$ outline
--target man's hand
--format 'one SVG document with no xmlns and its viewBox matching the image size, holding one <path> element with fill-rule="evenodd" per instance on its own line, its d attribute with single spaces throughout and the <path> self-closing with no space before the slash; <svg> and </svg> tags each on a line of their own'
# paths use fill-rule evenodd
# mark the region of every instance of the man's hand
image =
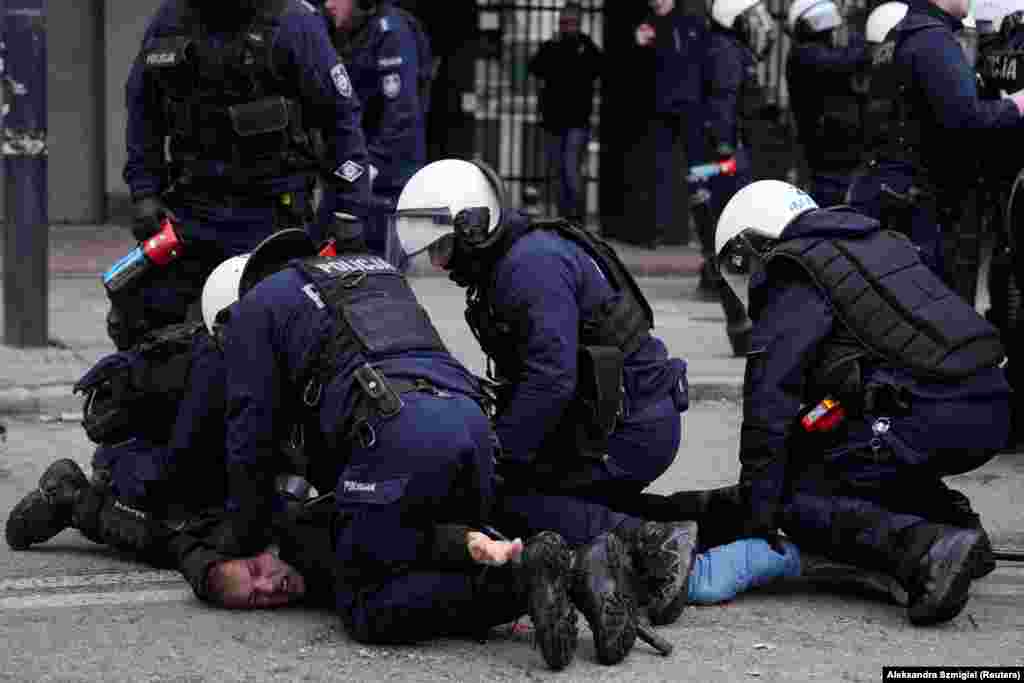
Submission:
<svg viewBox="0 0 1024 683">
<path fill-rule="evenodd" d="M 645 47 L 653 44 L 656 35 L 655 30 L 649 23 L 643 23 L 636 28 L 635 35 L 636 42 L 638 46 Z"/>
<path fill-rule="evenodd" d="M 482 532 L 470 531 L 467 535 L 467 545 L 470 555 L 475 562 L 490 566 L 501 566 L 508 563 L 517 564 L 520 560 L 523 549 L 523 543 L 521 539 L 515 539 L 511 541 L 494 540 Z"/>
<path fill-rule="evenodd" d="M 177 219 L 167 206 L 155 195 L 150 195 L 135 201 L 135 217 L 132 229 L 133 236 L 139 241 L 144 241 L 161 231 L 161 224 L 165 217 L 176 223 Z"/>
</svg>

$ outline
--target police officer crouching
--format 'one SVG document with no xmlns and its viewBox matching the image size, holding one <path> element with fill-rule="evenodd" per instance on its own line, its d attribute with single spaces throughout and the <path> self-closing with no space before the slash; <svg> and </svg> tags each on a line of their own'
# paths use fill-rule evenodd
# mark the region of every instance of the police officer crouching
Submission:
<svg viewBox="0 0 1024 683">
<path fill-rule="evenodd" d="M 296 0 L 164 0 L 148 25 L 127 82 L 126 162 L 123 174 L 137 211 L 132 234 L 142 242 L 157 234 L 164 219 L 171 219 L 184 243 L 180 257 L 150 274 L 134 288 L 113 294 L 107 329 L 119 350 L 131 347 L 145 331 L 184 321 L 189 308 L 197 302 L 206 276 L 226 257 L 251 251 L 266 236 L 285 227 L 309 228 L 318 240 L 336 210 L 364 217 L 369 200 L 369 165 L 364 137 L 360 128 L 361 106 L 344 67 L 329 40 L 321 17 L 306 3 Z M 326 190 L 314 222 L 311 189 L 316 175 L 322 177 Z"/>
<path fill-rule="evenodd" d="M 319 444 L 308 457 L 309 481 L 320 491 L 334 491 L 333 559 L 334 603 L 352 637 L 364 643 L 406 643 L 453 635 L 478 635 L 529 612 L 548 666 L 563 669 L 573 658 L 577 638 L 574 602 L 589 617 L 603 663 L 620 662 L 633 646 L 635 631 L 622 544 L 605 533 L 586 549 L 594 553 L 570 571 L 574 552 L 557 532 L 536 533 L 522 547 L 522 563 L 482 572 L 469 550 L 468 535 L 486 523 L 495 495 L 494 461 L 496 444 L 477 379 L 449 353 L 405 278 L 382 257 L 368 253 L 361 239 L 353 239 L 336 255 L 319 255 L 305 233 L 295 230 L 275 233 L 240 264 L 229 260 L 212 272 L 203 290 L 203 314 L 223 341 L 227 368 L 227 431 L 228 513 L 225 520 L 228 554 L 237 557 L 260 551 L 268 542 L 275 478 L 283 468 L 273 446 L 290 433 L 295 444 Z M 207 598 L 220 585 L 219 570 L 199 564 L 187 570 L 199 594 Z"/>
<path fill-rule="evenodd" d="M 989 539 L 965 496 L 947 487 L 940 478 L 983 466 L 1006 443 L 1010 425 L 1010 390 L 1000 364 L 1004 355 L 998 332 L 926 267 L 909 239 L 844 206 L 820 210 L 808 194 L 784 182 L 764 179 L 741 190 L 724 209 L 716 236 L 717 254 L 726 280 L 748 304 L 754 327 L 746 375 L 740 485 L 748 505 L 746 513 L 751 534 L 773 533 L 779 526 L 804 550 L 896 577 L 909 594 L 908 615 L 912 624 L 925 625 L 953 619 L 967 603 L 969 582 L 995 569 Z"/>
<path fill-rule="evenodd" d="M 846 46 L 837 44 L 837 33 L 842 27 L 843 19 L 837 4 L 831 0 L 795 0 L 788 9 L 787 28 L 794 42 L 787 56 L 786 74 L 797 137 L 809 171 L 806 187 L 813 198 L 822 206 L 832 206 L 844 203 L 851 174 L 861 161 L 864 153 L 864 110 L 867 81 L 863 73 L 870 62 L 870 55 L 862 39 L 854 39 Z"/>
<path fill-rule="evenodd" d="M 566 220 L 530 218 L 506 206 L 501 179 L 483 163 L 451 159 L 431 163 L 413 177 L 402 192 L 395 218 L 399 240 L 407 255 L 428 254 L 434 265 L 448 270 L 452 280 L 467 291 L 466 319 L 488 359 L 488 375 L 498 383 L 498 405 L 494 423 L 503 448 L 498 468 L 509 481 L 605 502 L 622 493 L 641 490 L 672 465 L 681 439 L 681 414 L 688 406 L 685 361 L 670 357 L 663 341 L 651 334 L 653 315 L 645 296 L 612 248 L 582 228 Z"/>
</svg>

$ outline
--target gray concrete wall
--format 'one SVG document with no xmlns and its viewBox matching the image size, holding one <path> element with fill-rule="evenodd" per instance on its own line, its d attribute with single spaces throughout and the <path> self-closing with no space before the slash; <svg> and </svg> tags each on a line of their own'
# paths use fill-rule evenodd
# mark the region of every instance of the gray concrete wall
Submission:
<svg viewBox="0 0 1024 683">
<path fill-rule="evenodd" d="M 106 190 L 110 200 L 111 213 L 115 216 L 120 213 L 128 194 L 128 189 L 122 178 L 122 173 L 126 155 L 125 148 L 125 135 L 126 113 L 124 89 L 131 65 L 138 52 L 143 32 L 149 19 L 161 4 L 161 0 L 105 0 L 104 30 L 106 46 L 105 95 L 107 149 L 106 162 Z"/>
</svg>

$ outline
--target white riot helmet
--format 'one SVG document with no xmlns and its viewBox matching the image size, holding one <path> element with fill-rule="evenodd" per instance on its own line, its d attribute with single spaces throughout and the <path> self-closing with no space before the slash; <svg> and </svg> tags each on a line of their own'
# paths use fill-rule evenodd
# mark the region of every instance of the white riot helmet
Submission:
<svg viewBox="0 0 1024 683">
<path fill-rule="evenodd" d="M 868 15 L 865 28 L 865 37 L 868 43 L 881 45 L 892 28 L 896 26 L 905 16 L 909 9 L 907 3 L 896 1 L 892 1 L 881 4 Z"/>
<path fill-rule="evenodd" d="M 239 286 L 246 263 L 249 258 L 248 253 L 231 257 L 219 264 L 206 279 L 201 296 L 201 303 L 203 319 L 206 326 L 211 335 L 215 334 L 215 326 L 217 315 L 239 299 Z"/>
<path fill-rule="evenodd" d="M 973 14 L 979 34 L 996 33 L 1001 30 L 1004 18 L 1008 15 L 1015 12 L 1024 11 L 1024 2 L 1020 0 L 977 0 L 973 7 Z"/>
<path fill-rule="evenodd" d="M 209 332 L 215 336 L 218 315 L 253 287 L 261 280 L 279 269 L 293 259 L 310 257 L 317 253 L 315 245 L 307 233 L 300 229 L 285 229 L 272 234 L 266 238 L 250 253 L 231 257 L 217 266 L 208 277 L 204 285 L 201 297 L 201 304 L 204 322 Z"/>
<path fill-rule="evenodd" d="M 503 184 L 499 176 L 488 166 L 481 162 L 456 159 L 444 159 L 427 164 L 411 177 L 400 194 L 392 221 L 401 248 L 409 258 L 430 248 L 431 255 L 453 248 L 456 229 L 465 246 L 473 248 L 484 248 L 495 243 L 500 235 L 502 222 Z"/>
<path fill-rule="evenodd" d="M 789 33 L 799 40 L 806 40 L 817 34 L 837 28 L 842 24 L 843 20 L 838 5 L 832 0 L 794 0 L 788 9 L 786 26 Z"/>
<path fill-rule="evenodd" d="M 775 42 L 777 30 L 776 24 L 764 4 L 763 0 L 710 0 L 710 12 L 712 20 L 722 28 L 735 31 L 742 36 L 747 45 L 759 58 L 765 56 Z"/>
<path fill-rule="evenodd" d="M 718 219 L 715 236 L 715 251 L 721 274 L 738 298 L 748 307 L 750 277 L 763 267 L 763 257 L 780 238 L 783 232 L 796 218 L 809 211 L 819 208 L 817 203 L 807 193 L 795 186 L 779 180 L 760 180 L 752 183 L 739 190 L 727 203 Z"/>
</svg>

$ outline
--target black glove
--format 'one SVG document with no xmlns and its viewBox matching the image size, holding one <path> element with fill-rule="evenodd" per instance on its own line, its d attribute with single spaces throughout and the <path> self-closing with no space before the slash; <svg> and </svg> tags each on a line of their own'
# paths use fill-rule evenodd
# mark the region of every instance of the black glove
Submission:
<svg viewBox="0 0 1024 683">
<path fill-rule="evenodd" d="M 133 236 L 140 242 L 146 240 L 160 231 L 162 222 L 166 217 L 174 221 L 178 220 L 157 195 L 147 195 L 135 201 L 135 217 L 132 229 Z"/>
</svg>

